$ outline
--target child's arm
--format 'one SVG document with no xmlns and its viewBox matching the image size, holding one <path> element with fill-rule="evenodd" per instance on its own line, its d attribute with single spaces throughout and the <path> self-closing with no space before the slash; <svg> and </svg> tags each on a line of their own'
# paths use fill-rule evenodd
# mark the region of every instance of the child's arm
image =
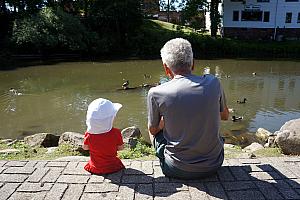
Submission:
<svg viewBox="0 0 300 200">
<path fill-rule="evenodd" d="M 117 147 L 117 151 L 123 150 L 124 148 L 124 144 L 121 145 Z"/>
<path fill-rule="evenodd" d="M 85 150 L 89 150 L 89 146 L 84 144 L 83 143 L 82 148 Z"/>
</svg>

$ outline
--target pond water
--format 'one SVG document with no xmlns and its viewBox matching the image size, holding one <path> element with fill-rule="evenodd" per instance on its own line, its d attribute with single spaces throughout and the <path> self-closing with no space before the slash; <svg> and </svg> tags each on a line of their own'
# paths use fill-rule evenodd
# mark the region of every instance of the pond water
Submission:
<svg viewBox="0 0 300 200">
<path fill-rule="evenodd" d="M 166 79 L 160 60 L 142 61 L 134 61 L 90 62 L 73 62 L 27 67 L 9 71 L 0 71 L 0 138 L 21 138 L 28 135 L 40 132 L 49 132 L 59 134 L 68 131 L 84 133 L 85 129 L 85 115 L 88 104 L 93 100 L 100 97 L 107 98 L 113 101 L 122 103 L 123 107 L 118 113 L 114 127 L 123 128 L 134 125 L 140 128 L 147 139 L 147 118 L 146 103 L 147 89 L 140 88 L 132 90 L 120 90 L 124 80 L 129 80 L 131 87 L 136 87 L 142 84 L 155 84 Z M 228 107 L 236 111 L 230 115 L 243 116 L 243 120 L 238 122 L 227 121 L 222 123 L 222 133 L 226 138 L 227 142 L 238 143 L 243 143 L 251 133 L 262 127 L 272 132 L 277 130 L 288 120 L 300 117 L 300 62 L 292 61 L 260 61 L 238 60 L 196 60 L 194 74 L 202 75 L 205 66 L 210 67 L 210 72 L 219 76 L 226 94 Z M 237 104 L 237 100 L 245 98 L 249 101 L 244 104 Z"/>
</svg>

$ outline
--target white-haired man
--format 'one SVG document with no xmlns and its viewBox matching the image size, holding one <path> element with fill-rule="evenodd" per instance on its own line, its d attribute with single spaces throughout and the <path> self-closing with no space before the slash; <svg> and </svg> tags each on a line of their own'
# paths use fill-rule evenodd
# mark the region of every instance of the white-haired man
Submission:
<svg viewBox="0 0 300 200">
<path fill-rule="evenodd" d="M 218 79 L 212 75 L 196 76 L 191 73 L 194 68 L 192 46 L 187 40 L 180 38 L 169 40 L 161 50 L 161 54 L 163 65 L 166 75 L 170 77 L 170 81 L 150 89 L 147 97 L 148 113 L 148 127 L 150 135 L 155 137 L 153 142 L 157 155 L 160 160 L 161 167 L 163 172 L 166 176 L 184 179 L 195 179 L 208 176 L 216 172 L 222 164 L 224 159 L 224 155 L 223 140 L 220 136 L 219 130 L 220 126 L 220 119 L 227 120 L 229 114 L 223 90 Z"/>
</svg>

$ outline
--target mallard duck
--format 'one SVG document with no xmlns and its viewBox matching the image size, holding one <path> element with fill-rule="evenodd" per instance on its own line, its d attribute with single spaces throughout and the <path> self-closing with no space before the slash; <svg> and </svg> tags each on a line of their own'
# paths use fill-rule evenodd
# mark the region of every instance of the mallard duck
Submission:
<svg viewBox="0 0 300 200">
<path fill-rule="evenodd" d="M 151 78 L 151 75 L 145 74 L 144 73 L 144 78 L 147 79 Z"/>
<path fill-rule="evenodd" d="M 245 97 L 243 100 L 237 100 L 237 103 L 241 104 L 245 104 L 247 100 Z"/>
<path fill-rule="evenodd" d="M 129 81 L 127 79 L 122 85 L 123 90 L 124 89 L 128 89 Z"/>
<path fill-rule="evenodd" d="M 243 116 L 232 116 L 232 121 L 234 122 L 241 121 L 243 118 Z"/>
</svg>

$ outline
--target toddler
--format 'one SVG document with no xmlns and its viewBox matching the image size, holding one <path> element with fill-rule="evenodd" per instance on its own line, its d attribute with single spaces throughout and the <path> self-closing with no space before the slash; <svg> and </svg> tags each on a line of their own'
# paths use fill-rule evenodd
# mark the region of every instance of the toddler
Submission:
<svg viewBox="0 0 300 200">
<path fill-rule="evenodd" d="M 122 106 L 121 104 L 117 103 L 113 103 L 107 99 L 99 98 L 90 103 L 88 107 L 86 119 L 87 130 L 84 137 L 83 149 L 89 150 L 90 154 L 90 158 L 89 162 L 85 165 L 84 169 L 88 171 L 93 174 L 106 174 L 113 173 L 125 168 L 122 162 L 117 156 L 117 151 L 124 148 L 122 136 L 120 130 L 112 127 L 114 119 L 118 111 Z"/>
</svg>

